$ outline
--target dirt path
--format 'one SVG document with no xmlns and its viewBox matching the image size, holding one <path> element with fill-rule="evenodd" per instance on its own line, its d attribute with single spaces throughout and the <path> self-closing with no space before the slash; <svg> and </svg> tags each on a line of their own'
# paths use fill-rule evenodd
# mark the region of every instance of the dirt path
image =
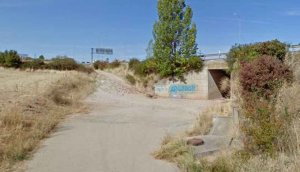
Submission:
<svg viewBox="0 0 300 172">
<path fill-rule="evenodd" d="M 88 114 L 74 116 L 66 120 L 61 126 L 58 131 L 45 141 L 40 149 L 27 164 L 27 171 L 32 172 L 136 172 L 168 172 L 179 171 L 174 165 L 154 159 L 150 154 L 159 147 L 162 138 L 168 133 L 173 133 L 188 127 L 196 117 L 199 111 L 213 102 L 209 101 L 169 99 L 149 99 L 142 95 L 137 93 L 121 79 L 113 75 L 105 73 L 100 73 L 99 89 L 85 101 L 93 108 Z"/>
</svg>

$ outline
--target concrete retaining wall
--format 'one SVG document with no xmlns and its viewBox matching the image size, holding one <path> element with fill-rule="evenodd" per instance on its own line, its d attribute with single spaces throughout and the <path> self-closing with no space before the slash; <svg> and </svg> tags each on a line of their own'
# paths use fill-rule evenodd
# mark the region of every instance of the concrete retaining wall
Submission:
<svg viewBox="0 0 300 172">
<path fill-rule="evenodd" d="M 224 69 L 228 66 L 223 63 L 218 62 L 206 62 L 204 67 L 202 71 L 197 73 L 193 72 L 185 75 L 186 82 L 177 81 L 177 82 L 170 81 L 166 79 L 162 80 L 155 85 L 155 95 L 162 97 L 178 98 L 195 99 L 211 99 L 222 98 L 222 94 L 219 90 L 219 80 L 222 76 L 222 72 L 217 72 Z"/>
<path fill-rule="evenodd" d="M 196 99 L 207 99 L 208 83 L 203 81 L 207 80 L 207 70 L 203 70 L 203 72 L 197 73 L 194 72 L 189 74 L 185 76 L 186 80 L 186 83 L 180 81 L 176 82 L 170 81 L 166 79 L 162 80 L 158 83 L 155 86 L 155 91 L 156 95 L 163 97 L 181 98 Z"/>
</svg>

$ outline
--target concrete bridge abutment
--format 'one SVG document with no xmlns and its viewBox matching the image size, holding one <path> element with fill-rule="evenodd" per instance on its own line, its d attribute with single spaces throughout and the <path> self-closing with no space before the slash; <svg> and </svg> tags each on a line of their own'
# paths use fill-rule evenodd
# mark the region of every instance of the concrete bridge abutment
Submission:
<svg viewBox="0 0 300 172">
<path fill-rule="evenodd" d="M 220 86 L 221 82 L 225 77 L 230 78 L 230 76 L 225 72 L 228 68 L 227 64 L 222 58 L 217 60 L 204 61 L 204 66 L 201 72 L 192 72 L 185 75 L 185 82 L 179 81 L 174 82 L 167 79 L 164 79 L 158 82 L 155 86 L 155 95 L 162 97 L 176 98 L 195 99 L 215 99 L 222 98 L 226 96 L 221 90 Z"/>
</svg>

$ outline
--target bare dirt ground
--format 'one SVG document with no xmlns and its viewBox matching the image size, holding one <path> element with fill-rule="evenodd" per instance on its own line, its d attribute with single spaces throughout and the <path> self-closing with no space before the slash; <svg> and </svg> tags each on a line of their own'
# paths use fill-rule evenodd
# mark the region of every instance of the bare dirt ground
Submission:
<svg viewBox="0 0 300 172">
<path fill-rule="evenodd" d="M 169 172 L 178 171 L 177 167 L 163 161 L 155 160 L 150 154 L 158 148 L 163 137 L 168 133 L 174 133 L 184 130 L 190 126 L 201 110 L 216 102 L 214 101 L 171 99 L 150 99 L 138 93 L 121 79 L 111 74 L 101 72 L 99 75 L 99 86 L 96 92 L 87 99 L 86 103 L 90 105 L 91 109 L 88 114 L 80 114 L 74 115 L 65 121 L 53 135 L 43 143 L 41 147 L 30 161 L 26 163 L 26 171 L 33 172 L 134 172 Z"/>
</svg>

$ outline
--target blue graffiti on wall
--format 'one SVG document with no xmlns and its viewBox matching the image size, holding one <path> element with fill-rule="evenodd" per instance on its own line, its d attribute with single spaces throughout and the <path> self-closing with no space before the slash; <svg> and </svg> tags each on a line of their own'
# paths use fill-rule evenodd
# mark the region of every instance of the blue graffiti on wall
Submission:
<svg viewBox="0 0 300 172">
<path fill-rule="evenodd" d="M 173 94 L 180 93 L 192 93 L 196 91 L 197 91 L 197 85 L 194 84 L 190 85 L 174 85 L 176 84 L 172 85 L 169 88 L 169 93 Z"/>
</svg>

